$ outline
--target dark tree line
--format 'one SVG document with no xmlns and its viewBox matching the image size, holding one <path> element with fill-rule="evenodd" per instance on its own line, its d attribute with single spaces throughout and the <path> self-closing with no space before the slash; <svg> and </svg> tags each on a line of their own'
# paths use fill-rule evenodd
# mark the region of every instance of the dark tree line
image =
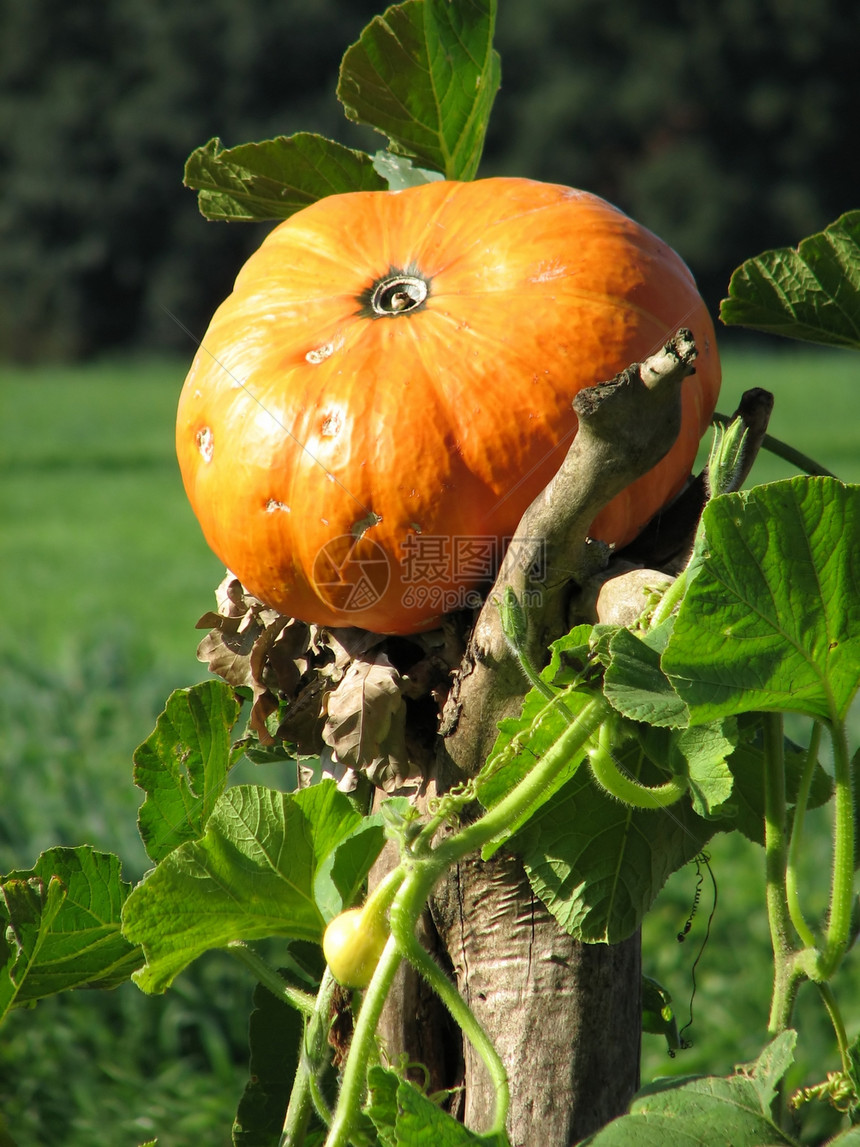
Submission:
<svg viewBox="0 0 860 1147">
<path fill-rule="evenodd" d="M 228 145 L 309 128 L 358 146 L 377 144 L 344 120 L 333 93 L 339 56 L 371 16 L 385 7 L 380 0 L 81 0 L 5 4 L 0 19 L 0 359 L 78 358 L 125 347 L 170 351 L 191 349 L 188 337 L 171 315 L 198 337 L 248 251 L 261 240 L 265 227 L 204 223 L 180 178 L 187 153 L 216 134 Z M 736 263 L 768 246 L 793 243 L 860 202 L 860 155 L 856 146 L 856 109 L 860 104 L 860 7 L 851 0 L 599 0 L 501 0 L 497 41 L 504 73 L 482 174 L 517 174 L 584 187 L 605 196 L 657 231 L 687 259 L 714 308 Z"/>
</svg>

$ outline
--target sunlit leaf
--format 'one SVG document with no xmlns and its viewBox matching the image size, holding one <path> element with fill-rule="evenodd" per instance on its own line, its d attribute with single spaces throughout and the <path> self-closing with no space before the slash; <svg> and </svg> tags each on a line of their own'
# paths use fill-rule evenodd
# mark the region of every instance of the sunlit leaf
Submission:
<svg viewBox="0 0 860 1147">
<path fill-rule="evenodd" d="M 724 806 L 731 796 L 733 787 L 733 775 L 727 763 L 737 744 L 737 732 L 733 719 L 726 720 L 684 729 L 671 729 L 643 726 L 640 732 L 640 741 L 651 759 L 671 772 L 688 777 L 693 807 L 698 815 L 707 818 L 725 814 Z"/>
<path fill-rule="evenodd" d="M 241 708 L 232 689 L 222 681 L 207 681 L 193 687 L 175 691 L 170 697 L 153 733 L 134 753 L 134 782 L 148 794 L 139 812 L 138 825 L 149 858 L 157 862 L 184 841 L 197 839 L 203 834 L 207 820 L 225 787 L 229 771 L 241 756 L 241 750 L 232 746 L 231 733 Z"/>
<path fill-rule="evenodd" d="M 781 248 L 769 251 L 747 261 L 733 273 L 729 286 L 729 297 L 722 301 L 720 315 L 726 325 L 740 325 L 797 339 L 860 350 L 860 209 L 843 215 L 823 231 L 803 240 L 797 249 Z"/>
<path fill-rule="evenodd" d="M 84 846 L 73 848 L 54 848 L 43 853 L 32 869 L 15 871 L 0 879 L 0 925 L 6 933 L 2 951 L 3 965 L 0 969 L 0 1018 L 12 1006 L 18 1006 L 56 993 L 84 986 L 109 988 L 127 980 L 143 960 L 140 951 L 121 936 L 120 922 L 122 906 L 132 887 L 121 879 L 119 858 Z"/>
<path fill-rule="evenodd" d="M 634 809 L 609 796 L 594 781 L 588 768 L 582 768 L 557 792 L 552 802 L 543 804 L 507 846 L 521 856 L 533 889 L 567 933 L 589 942 L 619 942 L 635 930 L 669 875 L 692 859 L 719 827 L 717 822 L 703 820 L 694 813 L 687 800 L 651 811 Z M 631 738 L 615 753 L 618 766 L 633 778 L 652 786 L 666 779 L 648 763 L 637 742 Z"/>
<path fill-rule="evenodd" d="M 661 665 L 697 723 L 749 711 L 798 711 L 820 719 L 843 719 L 860 682 L 860 487 L 844 485 L 833 479 L 801 476 L 712 500 L 703 515 L 708 551 L 701 569 L 685 596 Z"/>
<path fill-rule="evenodd" d="M 689 721 L 689 714 L 686 706 L 661 667 L 660 654 L 653 646 L 624 628 L 620 628 L 608 641 L 609 663 L 606 667 L 604 693 L 607 700 L 621 714 L 635 721 L 645 721 L 654 726 L 684 727 Z"/>
<path fill-rule="evenodd" d="M 391 152 L 380 150 L 373 155 L 373 165 L 375 169 L 386 181 L 390 190 L 397 191 L 431 182 L 436 182 L 445 178 L 442 173 L 414 166 L 408 157 L 399 156 Z"/>
<path fill-rule="evenodd" d="M 256 221 L 283 220 L 317 200 L 332 194 L 373 190 L 387 191 L 388 184 L 375 170 L 370 156 L 313 133 L 301 132 L 294 135 L 225 148 L 219 139 L 214 138 L 193 152 L 186 163 L 184 185 L 199 192 L 198 203 L 201 213 L 209 219 L 227 221 Z"/>
<path fill-rule="evenodd" d="M 455 4 L 445 0 L 406 0 L 373 19 L 343 58 L 338 93 L 348 118 L 372 127 L 388 137 L 392 152 L 413 158 L 420 166 L 442 173 L 447 179 L 472 179 L 478 169 L 491 108 L 500 82 L 500 60 L 492 47 L 495 19 L 495 0 L 463 0 Z"/>
<path fill-rule="evenodd" d="M 661 1079 L 643 1088 L 634 1099 L 628 1114 L 617 1119 L 584 1141 L 581 1147 L 672 1147 L 692 1147 L 715 1142 L 715 1130 L 721 1142 L 737 1147 L 773 1147 L 797 1143 L 776 1125 L 771 1114 L 776 1085 L 791 1063 L 796 1033 L 787 1030 L 767 1047 L 757 1062 L 738 1069 L 737 1073 L 728 1077 L 686 1077 Z"/>
<path fill-rule="evenodd" d="M 382 850 L 386 837 L 381 813 L 362 818 L 353 831 L 340 842 L 320 863 L 315 879 L 314 893 L 317 904 L 327 922 L 347 908 L 354 905 L 370 869 Z"/>
<path fill-rule="evenodd" d="M 401 1078 L 393 1071 L 375 1065 L 368 1073 L 370 1102 L 366 1110 L 384 1147 L 493 1147 L 492 1140 L 485 1136 L 479 1136 L 466 1128 L 409 1082 Z"/>
<path fill-rule="evenodd" d="M 316 875 L 333 850 L 357 828 L 362 818 L 332 781 L 326 781 L 291 795 L 258 786 L 236 786 L 223 795 L 209 819 L 204 836 L 175 848 L 129 897 L 122 917 L 125 936 L 142 945 L 148 963 L 135 978 L 144 991 L 163 992 L 182 969 L 208 949 L 226 946 L 232 941 L 281 936 L 320 942 L 326 920 L 314 897 Z"/>
</svg>

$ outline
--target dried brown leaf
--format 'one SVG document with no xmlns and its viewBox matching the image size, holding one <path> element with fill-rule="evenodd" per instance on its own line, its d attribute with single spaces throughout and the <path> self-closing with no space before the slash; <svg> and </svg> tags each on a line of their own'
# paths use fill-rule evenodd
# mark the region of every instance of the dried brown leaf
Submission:
<svg viewBox="0 0 860 1147">
<path fill-rule="evenodd" d="M 367 631 L 354 628 L 333 628 L 313 627 L 314 631 L 311 642 L 311 648 L 322 655 L 318 668 L 319 673 L 335 682 L 339 682 L 355 660 L 362 657 L 385 640 L 384 636 Z"/>
<path fill-rule="evenodd" d="M 356 769 L 367 767 L 380 757 L 380 749 L 390 733 L 394 714 L 404 706 L 400 675 L 384 653 L 378 652 L 370 658 L 361 657 L 354 660 L 335 689 L 325 699 L 326 722 L 323 731 L 323 739 L 335 752 L 339 761 Z"/>
</svg>

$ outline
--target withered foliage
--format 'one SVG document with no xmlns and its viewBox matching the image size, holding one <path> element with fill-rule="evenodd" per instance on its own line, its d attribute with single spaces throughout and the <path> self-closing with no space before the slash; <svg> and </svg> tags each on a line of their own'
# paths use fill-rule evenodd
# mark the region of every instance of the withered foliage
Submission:
<svg viewBox="0 0 860 1147">
<path fill-rule="evenodd" d="M 374 785 L 388 792 L 417 789 L 426 771 L 439 711 L 447 695 L 451 673 L 460 663 L 464 646 L 453 620 L 439 630 L 406 638 L 386 636 L 355 628 L 327 628 L 284 617 L 249 594 L 229 571 L 216 590 L 217 610 L 204 614 L 196 628 L 210 630 L 198 646 L 198 658 L 231 686 L 250 690 L 252 698 L 249 728 L 263 746 L 284 744 L 298 755 L 320 756 L 324 774 L 334 776 L 345 791 L 353 788 L 362 771 Z"/>
</svg>

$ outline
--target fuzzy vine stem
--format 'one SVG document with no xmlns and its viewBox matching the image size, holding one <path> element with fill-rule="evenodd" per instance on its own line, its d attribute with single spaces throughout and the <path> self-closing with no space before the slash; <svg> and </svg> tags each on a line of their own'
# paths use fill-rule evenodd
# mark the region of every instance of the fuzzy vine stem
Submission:
<svg viewBox="0 0 860 1147">
<path fill-rule="evenodd" d="M 348 1147 L 359 1117 L 369 1059 L 373 1050 L 378 1023 L 393 980 L 401 961 L 401 956 L 396 938 L 389 936 L 371 981 L 365 992 L 343 1073 L 338 1101 L 324 1147 Z M 398 895 L 403 894 L 408 884 L 408 877 Z"/>
<path fill-rule="evenodd" d="M 610 795 L 633 807 L 649 810 L 666 807 L 679 801 L 689 788 L 686 778 L 676 777 L 660 786 L 652 787 L 641 784 L 619 767 L 612 752 L 612 718 L 608 717 L 601 725 L 588 752 L 592 774 L 599 785 Z M 501 623 L 505 637 L 523 672 L 533 687 L 543 696 L 553 703 L 570 726 L 574 720 L 574 715 L 564 704 L 557 691 L 541 678 L 526 651 L 526 641 L 528 630 L 527 616 L 512 587 L 507 586 L 500 606 Z"/>
<path fill-rule="evenodd" d="M 811 786 L 817 764 L 821 737 L 821 724 L 815 721 L 812 731 L 797 796 L 787 859 L 786 876 L 786 895 L 789 914 L 796 931 L 802 942 L 808 948 L 814 948 L 816 943 L 815 938 L 803 914 L 799 896 L 798 883 L 798 866 L 803 837 L 805 819 Z"/>
<path fill-rule="evenodd" d="M 787 814 L 784 763 L 784 740 L 782 715 L 778 713 L 764 714 L 765 863 L 767 912 L 774 958 L 774 979 L 769 1029 L 774 1035 L 789 1026 L 797 984 L 789 941 L 790 919 L 786 894 L 787 843 L 786 836 Z"/>
<path fill-rule="evenodd" d="M 313 1082 L 326 1055 L 327 1039 L 330 1022 L 329 1015 L 335 987 L 335 982 L 328 968 L 323 976 L 310 1020 L 304 1033 L 298 1067 L 287 1110 L 279 1147 L 298 1147 L 303 1141 L 313 1101 Z"/>
<path fill-rule="evenodd" d="M 278 999 L 293 1006 L 307 1018 L 314 1014 L 316 1003 L 315 998 L 308 993 L 292 987 L 264 960 L 242 941 L 232 941 L 227 947 L 230 953 L 249 968 L 261 984 Z"/>
<path fill-rule="evenodd" d="M 844 721 L 834 718 L 829 723 L 834 763 L 835 799 L 833 866 L 828 929 L 818 968 L 821 980 L 828 980 L 836 970 L 847 948 L 850 934 L 854 879 L 854 799 L 851 766 Z"/>
<path fill-rule="evenodd" d="M 595 696 L 587 703 L 561 736 L 547 751 L 537 764 L 513 789 L 478 820 L 464 826 L 455 834 L 439 845 L 434 854 L 434 862 L 440 866 L 439 877 L 442 872 L 505 833 L 508 827 L 538 800 L 544 790 L 564 766 L 581 751 L 611 711 L 602 696 Z"/>
<path fill-rule="evenodd" d="M 496 1105 L 493 1123 L 486 1134 L 495 1137 L 497 1142 L 503 1136 L 506 1143 L 506 1126 L 510 1103 L 510 1090 L 506 1071 L 496 1049 L 470 1009 L 453 984 L 417 940 L 414 931 L 414 922 L 408 918 L 402 922 L 407 926 L 400 928 L 396 917 L 392 921 L 392 931 L 398 941 L 402 953 L 440 998 L 457 1024 L 478 1052 L 487 1069 L 496 1092 Z"/>
<path fill-rule="evenodd" d="M 840 1010 L 831 987 L 828 983 L 820 983 L 816 985 L 829 1016 L 835 1033 L 840 1054 L 843 1072 L 847 1075 L 852 1074 L 852 1067 L 849 1041 Z"/>
<path fill-rule="evenodd" d="M 643 785 L 622 771 L 611 752 L 611 740 L 610 723 L 606 721 L 599 730 L 596 747 L 589 750 L 589 763 L 595 779 L 606 792 L 632 807 L 649 810 L 668 807 L 681 799 L 687 791 L 688 785 L 686 777 L 677 776 L 661 785 L 654 787 Z"/>
</svg>

